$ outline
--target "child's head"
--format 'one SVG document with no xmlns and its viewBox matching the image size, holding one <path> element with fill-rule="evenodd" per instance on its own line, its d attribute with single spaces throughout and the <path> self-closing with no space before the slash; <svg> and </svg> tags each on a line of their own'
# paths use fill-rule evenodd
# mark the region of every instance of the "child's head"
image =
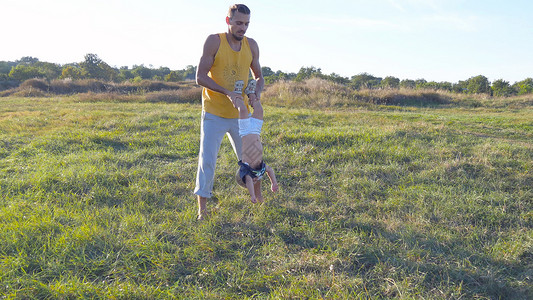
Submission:
<svg viewBox="0 0 533 300">
<path fill-rule="evenodd" d="M 238 185 L 239 185 L 244 188 L 246 188 L 246 186 L 242 179 L 240 175 L 240 168 L 238 168 L 236 173 L 235 175 L 235 179 Z"/>
</svg>

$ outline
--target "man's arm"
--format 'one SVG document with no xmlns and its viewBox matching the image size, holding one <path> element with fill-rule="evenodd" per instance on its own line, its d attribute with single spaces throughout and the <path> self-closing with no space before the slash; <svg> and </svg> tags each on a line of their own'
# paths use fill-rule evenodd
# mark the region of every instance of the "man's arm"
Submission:
<svg viewBox="0 0 533 300">
<path fill-rule="evenodd" d="M 220 39 L 218 35 L 214 34 L 208 37 L 204 45 L 203 52 L 201 59 L 197 68 L 196 80 L 197 84 L 206 88 L 213 91 L 226 95 L 233 104 L 235 106 L 236 101 L 243 99 L 242 95 L 226 89 L 215 82 L 208 74 L 214 62 L 216 54 L 220 45 Z"/>
<path fill-rule="evenodd" d="M 261 66 L 259 62 L 259 48 L 257 43 L 253 39 L 249 38 L 248 39 L 253 58 L 250 67 L 252 71 L 252 74 L 255 80 L 257 81 L 255 94 L 257 100 L 260 100 L 260 96 L 264 86 L 264 79 L 262 73 Z"/>
</svg>

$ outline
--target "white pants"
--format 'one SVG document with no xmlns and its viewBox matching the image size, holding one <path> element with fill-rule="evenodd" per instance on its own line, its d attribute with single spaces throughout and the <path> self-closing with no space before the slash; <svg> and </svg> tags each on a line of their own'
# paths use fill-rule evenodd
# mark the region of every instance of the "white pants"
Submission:
<svg viewBox="0 0 533 300">
<path fill-rule="evenodd" d="M 198 168 L 194 193 L 199 196 L 209 198 L 212 196 L 212 192 L 214 181 L 217 157 L 223 137 L 227 134 L 234 151 L 237 156 L 237 161 L 241 159 L 242 142 L 239 136 L 239 128 L 238 119 L 223 118 L 206 112 L 202 112 L 200 146 Z"/>
<path fill-rule="evenodd" d="M 249 118 L 243 119 L 239 119 L 239 134 L 241 138 L 244 136 L 251 134 L 256 134 L 260 136 L 263 123 L 263 120 L 258 119 L 250 117 Z"/>
</svg>

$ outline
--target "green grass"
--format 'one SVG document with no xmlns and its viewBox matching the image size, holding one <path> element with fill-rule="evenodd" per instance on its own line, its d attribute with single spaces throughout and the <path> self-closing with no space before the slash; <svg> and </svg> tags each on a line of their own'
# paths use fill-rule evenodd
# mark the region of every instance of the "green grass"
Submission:
<svg viewBox="0 0 533 300">
<path fill-rule="evenodd" d="M 533 295 L 533 109 L 528 103 L 507 109 L 502 104 L 465 108 L 451 104 L 430 108 L 381 106 L 334 109 L 281 108 L 267 105 L 263 135 L 265 159 L 276 171 L 281 191 L 272 195 L 264 186 L 266 203 L 252 206 L 244 189 L 236 185 L 232 176 L 237 167 L 229 142 L 224 140 L 218 160 L 214 199 L 207 203 L 212 216 L 200 223 L 195 221 L 196 203 L 193 193 L 199 140 L 200 106 L 192 104 L 89 102 L 72 96 L 45 98 L 0 97 L 0 299 L 102 298 L 127 299 L 135 298 L 221 299 L 242 298 L 273 299 L 356 299 L 379 298 L 424 299 L 531 299 Z"/>
</svg>

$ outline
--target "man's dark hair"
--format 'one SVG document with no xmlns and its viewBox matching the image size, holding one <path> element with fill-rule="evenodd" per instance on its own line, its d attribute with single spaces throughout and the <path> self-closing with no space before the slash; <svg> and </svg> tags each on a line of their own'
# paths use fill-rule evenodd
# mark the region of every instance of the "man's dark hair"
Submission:
<svg viewBox="0 0 533 300">
<path fill-rule="evenodd" d="M 228 13 L 228 17 L 231 19 L 234 15 L 236 11 L 240 12 L 241 13 L 249 15 L 250 14 L 250 10 L 246 5 L 242 4 L 235 4 L 231 6 L 230 7 Z"/>
</svg>

